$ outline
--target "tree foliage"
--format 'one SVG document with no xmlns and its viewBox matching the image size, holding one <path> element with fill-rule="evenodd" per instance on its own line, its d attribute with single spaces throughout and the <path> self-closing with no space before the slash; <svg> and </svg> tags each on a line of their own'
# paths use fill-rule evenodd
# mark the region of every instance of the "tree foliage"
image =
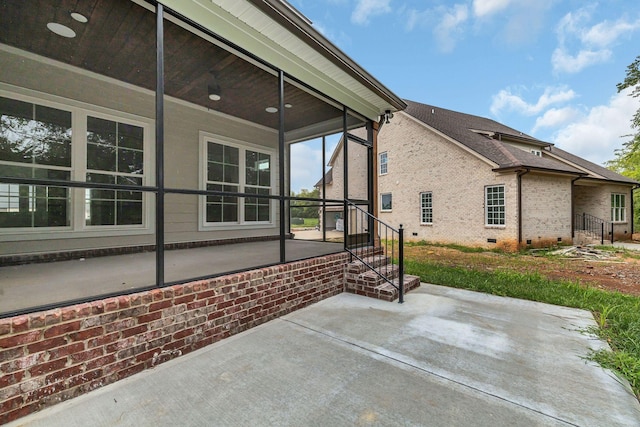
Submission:
<svg viewBox="0 0 640 427">
<path fill-rule="evenodd" d="M 635 113 L 632 119 L 632 128 L 636 130 L 636 134 L 630 135 L 632 139 L 624 143 L 620 149 L 614 150 L 615 159 L 606 162 L 606 166 L 610 169 L 630 178 L 640 181 L 640 107 Z M 633 97 L 640 97 L 640 56 L 637 56 L 635 60 L 627 67 L 626 76 L 623 82 L 617 84 L 617 90 L 619 92 L 632 87 L 632 91 L 629 95 Z M 638 200 L 638 191 L 636 190 L 634 199 L 636 199 L 634 216 L 636 221 L 634 221 L 636 230 L 640 229 L 640 200 Z"/>
<path fill-rule="evenodd" d="M 310 218 L 318 218 L 319 202 L 317 201 L 295 200 L 291 202 L 291 217 Z M 315 188 L 311 191 L 302 188 L 298 194 L 292 193 L 292 197 L 309 198 L 319 199 L 319 188 Z"/>
</svg>

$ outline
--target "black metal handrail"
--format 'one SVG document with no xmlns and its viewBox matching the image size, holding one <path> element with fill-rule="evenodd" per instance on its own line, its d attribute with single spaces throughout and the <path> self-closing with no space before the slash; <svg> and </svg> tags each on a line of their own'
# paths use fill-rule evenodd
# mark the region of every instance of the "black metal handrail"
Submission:
<svg viewBox="0 0 640 427">
<path fill-rule="evenodd" d="M 614 226 L 613 222 L 604 220 L 602 219 L 586 213 L 581 214 L 576 214 L 574 221 L 574 231 L 582 231 L 591 233 L 595 236 L 599 236 L 601 244 L 604 244 L 605 237 L 605 233 L 612 244 L 614 241 Z"/>
<path fill-rule="evenodd" d="M 385 223 L 353 202 L 346 200 L 345 205 L 344 225 L 345 229 L 345 250 L 384 280 L 398 290 L 400 303 L 404 303 L 404 273 L 403 230 L 402 225 L 397 229 Z M 388 263 L 378 268 L 366 260 L 368 255 L 378 254 L 381 250 L 383 258 L 387 258 L 392 262 L 390 267 Z M 398 264 L 398 284 L 393 283 L 395 272 L 394 264 Z M 381 244 L 383 240 L 385 244 Z"/>
</svg>

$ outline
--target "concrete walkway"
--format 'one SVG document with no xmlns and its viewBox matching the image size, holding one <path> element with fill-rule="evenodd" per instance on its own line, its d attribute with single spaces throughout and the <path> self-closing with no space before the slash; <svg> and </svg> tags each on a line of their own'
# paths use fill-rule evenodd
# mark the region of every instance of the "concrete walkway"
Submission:
<svg viewBox="0 0 640 427">
<path fill-rule="evenodd" d="M 349 294 L 342 294 L 101 389 L 14 422 L 9 426 L 354 426 L 378 425 L 383 426 L 640 426 L 640 405 L 628 387 L 611 373 L 584 359 L 591 350 L 604 345 L 583 331 L 595 324 L 590 312 L 482 294 L 425 284 L 407 296 L 405 304 L 389 303 Z"/>
<path fill-rule="evenodd" d="M 626 249 L 636 251 L 640 251 L 640 243 L 636 242 L 629 241 L 625 241 L 623 242 L 614 242 L 613 245 L 615 247 L 625 248 Z"/>
</svg>

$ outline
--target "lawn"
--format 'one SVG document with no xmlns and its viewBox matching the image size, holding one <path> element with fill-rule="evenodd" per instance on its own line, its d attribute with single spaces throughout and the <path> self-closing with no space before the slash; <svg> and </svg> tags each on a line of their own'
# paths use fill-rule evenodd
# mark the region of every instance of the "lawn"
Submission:
<svg viewBox="0 0 640 427">
<path fill-rule="evenodd" d="M 578 281 L 552 279 L 555 262 L 561 270 L 564 261 L 549 257 L 540 257 L 534 262 L 547 264 L 543 274 L 527 266 L 534 261 L 521 254 L 501 254 L 486 251 L 482 252 L 459 247 L 447 248 L 453 254 L 469 260 L 465 262 L 452 262 L 451 258 L 431 256 L 436 252 L 437 248 L 424 243 L 418 244 L 407 243 L 405 250 L 405 273 L 419 276 L 423 282 L 448 286 L 499 295 L 589 310 L 593 313 L 597 325 L 592 332 L 608 342 L 613 351 L 595 351 L 590 357 L 605 367 L 614 370 L 629 381 L 636 395 L 640 400 L 640 297 L 602 289 L 592 285 L 588 286 Z"/>
</svg>

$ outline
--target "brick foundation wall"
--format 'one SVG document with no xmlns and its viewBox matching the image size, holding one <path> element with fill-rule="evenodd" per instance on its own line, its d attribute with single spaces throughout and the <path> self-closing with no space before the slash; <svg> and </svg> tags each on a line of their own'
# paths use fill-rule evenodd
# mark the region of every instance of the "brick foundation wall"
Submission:
<svg viewBox="0 0 640 427">
<path fill-rule="evenodd" d="M 0 320 L 0 425 L 7 422 L 114 382 L 326 298 L 343 292 L 345 267 L 349 260 L 346 252 L 262 269 L 50 310 Z"/>
</svg>

